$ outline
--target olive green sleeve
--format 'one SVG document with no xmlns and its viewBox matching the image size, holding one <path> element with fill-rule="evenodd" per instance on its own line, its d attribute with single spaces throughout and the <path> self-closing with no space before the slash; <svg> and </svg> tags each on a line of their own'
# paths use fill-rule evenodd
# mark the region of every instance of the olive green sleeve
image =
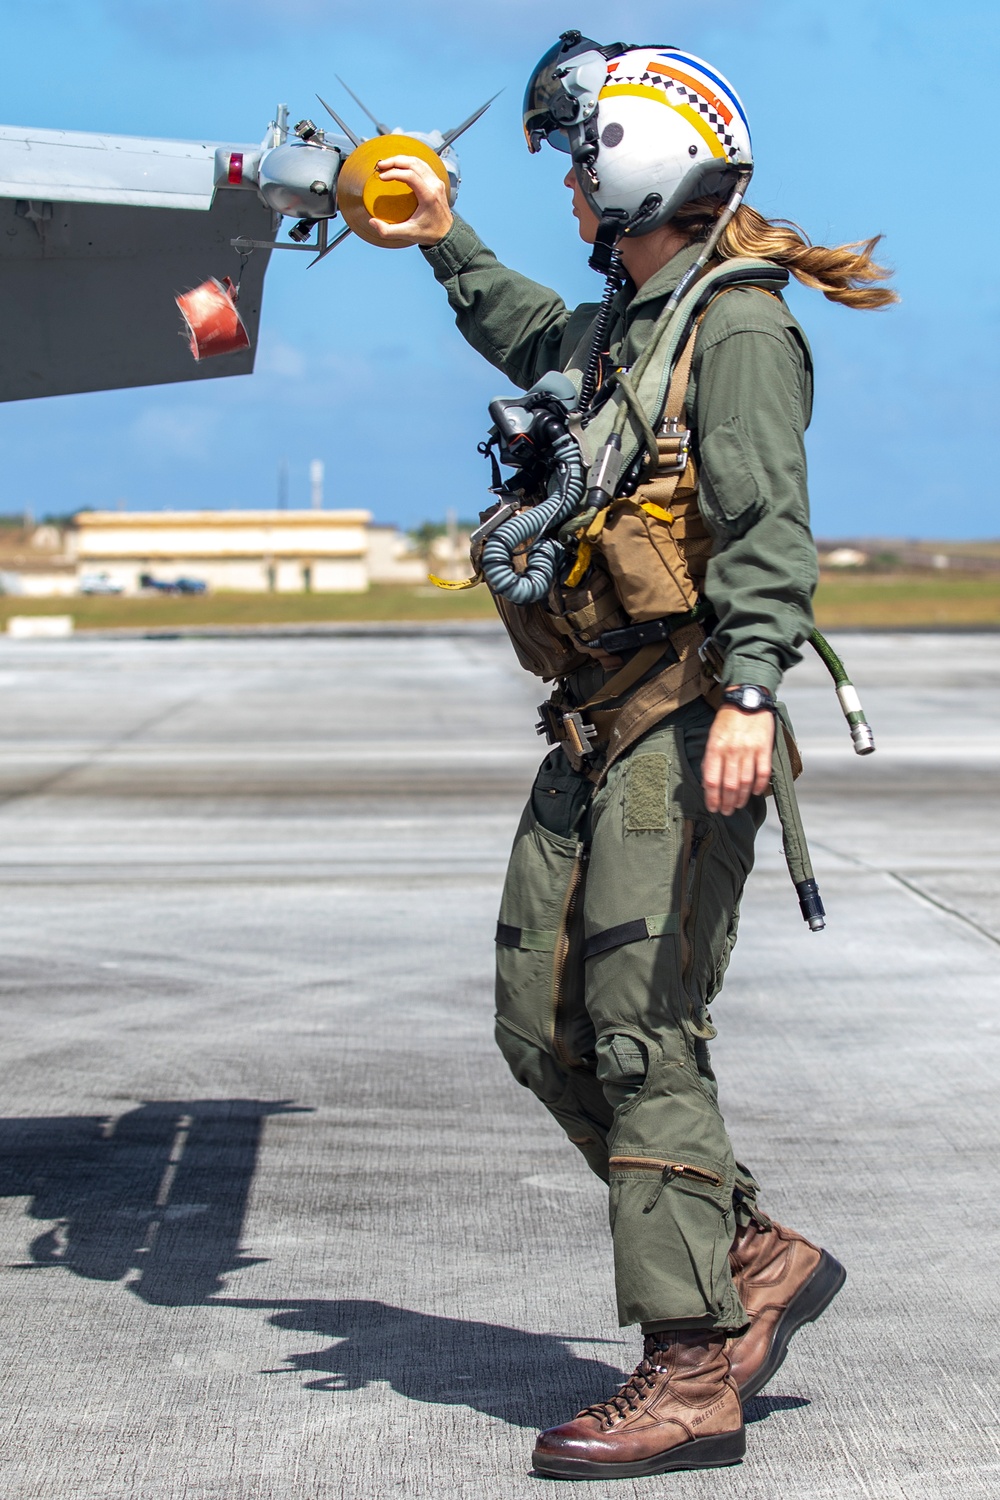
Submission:
<svg viewBox="0 0 1000 1500">
<path fill-rule="evenodd" d="M 719 299 L 705 319 L 695 363 L 695 420 L 701 469 L 700 500 L 716 542 L 706 577 L 706 594 L 719 620 L 717 640 L 726 660 L 723 684 L 753 683 L 777 693 L 783 674 L 801 658 L 799 649 L 813 628 L 812 601 L 818 574 L 816 551 L 810 530 L 804 435 L 811 411 L 811 363 L 805 338 L 781 303 L 758 292 L 733 293 Z"/>
<path fill-rule="evenodd" d="M 563 367 L 565 338 L 581 323 L 579 315 L 572 315 L 557 293 L 503 266 L 466 223 L 457 216 L 448 234 L 436 245 L 422 250 L 440 284 L 445 288 L 459 329 L 467 341 L 515 384 L 527 389 L 546 372 Z"/>
</svg>

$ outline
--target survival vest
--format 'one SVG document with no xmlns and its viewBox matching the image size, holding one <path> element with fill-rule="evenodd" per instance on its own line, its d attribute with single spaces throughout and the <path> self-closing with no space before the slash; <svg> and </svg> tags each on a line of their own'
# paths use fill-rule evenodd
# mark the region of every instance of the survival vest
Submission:
<svg viewBox="0 0 1000 1500">
<path fill-rule="evenodd" d="M 717 692 L 713 673 L 701 654 L 706 641 L 704 583 L 713 544 L 698 503 L 698 474 L 684 408 L 698 334 L 709 305 L 735 287 L 755 287 L 773 295 L 788 282 L 788 273 L 770 262 L 744 258 L 728 260 L 701 277 L 662 326 L 657 325 L 623 389 L 615 391 L 582 434 L 589 463 L 613 429 L 622 433 L 623 473 L 644 445 L 649 452 L 655 437 L 657 460 L 633 492 L 579 518 L 572 539 L 576 559 L 563 579 L 554 583 L 543 603 L 516 605 L 495 594 L 494 600 L 522 666 L 546 680 L 558 679 L 556 691 L 539 712 L 550 743 L 560 743 L 575 768 L 588 764 L 599 781 L 613 762 L 666 715 L 694 699 Z M 575 702 L 571 674 L 596 664 L 612 672 L 595 694 Z"/>
</svg>

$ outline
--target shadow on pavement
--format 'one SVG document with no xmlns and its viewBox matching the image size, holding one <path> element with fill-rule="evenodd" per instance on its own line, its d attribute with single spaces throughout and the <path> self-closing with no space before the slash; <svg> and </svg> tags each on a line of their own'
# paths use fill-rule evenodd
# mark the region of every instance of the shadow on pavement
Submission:
<svg viewBox="0 0 1000 1500">
<path fill-rule="evenodd" d="M 265 1119 L 297 1109 L 286 1101 L 231 1100 L 151 1101 L 111 1121 L 95 1117 L 0 1118 L 0 1196 L 29 1197 L 28 1213 L 38 1220 L 57 1222 L 32 1242 L 26 1269 L 59 1265 L 85 1278 L 114 1282 L 136 1273 L 128 1288 L 151 1304 L 174 1306 L 200 1305 L 222 1289 L 224 1274 L 255 1262 L 239 1253 L 242 1227 Z"/>
<path fill-rule="evenodd" d="M 280 1373 L 314 1374 L 304 1388 L 337 1393 L 385 1382 L 400 1395 L 419 1402 L 466 1406 L 511 1424 L 536 1429 L 566 1420 L 588 1403 L 609 1397 L 623 1381 L 620 1366 L 572 1353 L 573 1339 L 485 1322 L 437 1316 L 365 1299 L 268 1301 L 221 1296 L 225 1275 L 257 1262 L 241 1253 L 242 1228 L 266 1119 L 299 1110 L 288 1101 L 230 1100 L 150 1101 L 115 1119 L 68 1117 L 0 1119 L 0 1196 L 27 1197 L 29 1215 L 51 1225 L 33 1240 L 24 1270 L 58 1266 L 91 1280 L 122 1281 L 145 1302 L 161 1306 L 241 1307 L 270 1313 L 273 1327 L 335 1341 L 323 1348 L 290 1356 Z M 810 1404 L 796 1396 L 760 1396 L 745 1404 L 748 1423 Z"/>
<path fill-rule="evenodd" d="M 374 1382 L 385 1382 L 407 1399 L 443 1405 L 462 1405 L 525 1428 L 545 1427 L 566 1420 L 588 1403 L 611 1395 L 623 1382 L 620 1368 L 592 1358 L 576 1358 L 569 1338 L 484 1322 L 431 1315 L 376 1301 L 345 1299 L 289 1303 L 237 1302 L 238 1306 L 270 1307 L 274 1327 L 338 1340 L 332 1347 L 290 1356 L 280 1372 L 316 1373 L 318 1378 L 305 1382 L 306 1389 L 336 1392 L 360 1390 Z"/>
<path fill-rule="evenodd" d="M 797 1410 L 811 1405 L 810 1399 L 797 1396 L 771 1396 L 761 1395 L 744 1402 L 744 1417 L 747 1425 L 763 1421 L 776 1412 Z"/>
</svg>

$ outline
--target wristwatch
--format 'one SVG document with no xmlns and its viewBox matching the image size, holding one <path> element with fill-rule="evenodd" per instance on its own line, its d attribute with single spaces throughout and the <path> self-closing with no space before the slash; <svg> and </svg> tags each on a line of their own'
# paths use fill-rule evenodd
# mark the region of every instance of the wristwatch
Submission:
<svg viewBox="0 0 1000 1500">
<path fill-rule="evenodd" d="M 749 714 L 765 711 L 776 712 L 775 697 L 766 689 L 755 685 L 744 684 L 727 688 L 723 695 L 724 706 L 734 707 Z"/>
</svg>

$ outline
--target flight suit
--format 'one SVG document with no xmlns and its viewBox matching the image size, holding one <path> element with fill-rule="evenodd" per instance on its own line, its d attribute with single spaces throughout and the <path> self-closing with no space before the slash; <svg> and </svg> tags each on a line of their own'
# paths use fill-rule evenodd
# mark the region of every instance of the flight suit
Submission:
<svg viewBox="0 0 1000 1500">
<path fill-rule="evenodd" d="M 736 1228 L 755 1212 L 756 1182 L 736 1161 L 721 1114 L 707 1044 L 715 1034 L 708 1008 L 719 989 L 735 941 L 740 899 L 765 806 L 759 797 L 728 818 L 706 812 L 699 769 L 715 710 L 700 696 L 669 713 L 602 773 L 599 760 L 574 766 L 560 747 L 545 757 L 516 835 L 497 928 L 497 1040 L 515 1076 L 548 1108 L 608 1188 L 620 1322 L 641 1324 L 645 1332 L 696 1328 L 737 1331 L 746 1321 L 727 1263 Z M 803 436 L 811 413 L 812 365 L 806 338 L 779 296 L 741 287 L 711 303 L 698 336 L 686 402 L 698 472 L 697 506 L 713 541 L 701 588 L 714 619 L 713 640 L 723 660 L 721 685 L 752 683 L 775 692 L 810 631 L 818 561 L 809 528 Z M 445 288 L 464 337 L 512 381 L 526 389 L 547 371 L 565 370 L 597 314 L 596 304 L 570 311 L 556 294 L 501 265 L 465 222 L 457 219 L 446 237 L 423 252 Z M 615 365 L 632 365 L 677 282 L 698 252 L 684 249 L 637 292 L 629 282 L 619 294 L 610 352 Z M 570 703 L 584 704 L 612 671 L 590 663 L 567 673 L 559 688 Z"/>
</svg>

